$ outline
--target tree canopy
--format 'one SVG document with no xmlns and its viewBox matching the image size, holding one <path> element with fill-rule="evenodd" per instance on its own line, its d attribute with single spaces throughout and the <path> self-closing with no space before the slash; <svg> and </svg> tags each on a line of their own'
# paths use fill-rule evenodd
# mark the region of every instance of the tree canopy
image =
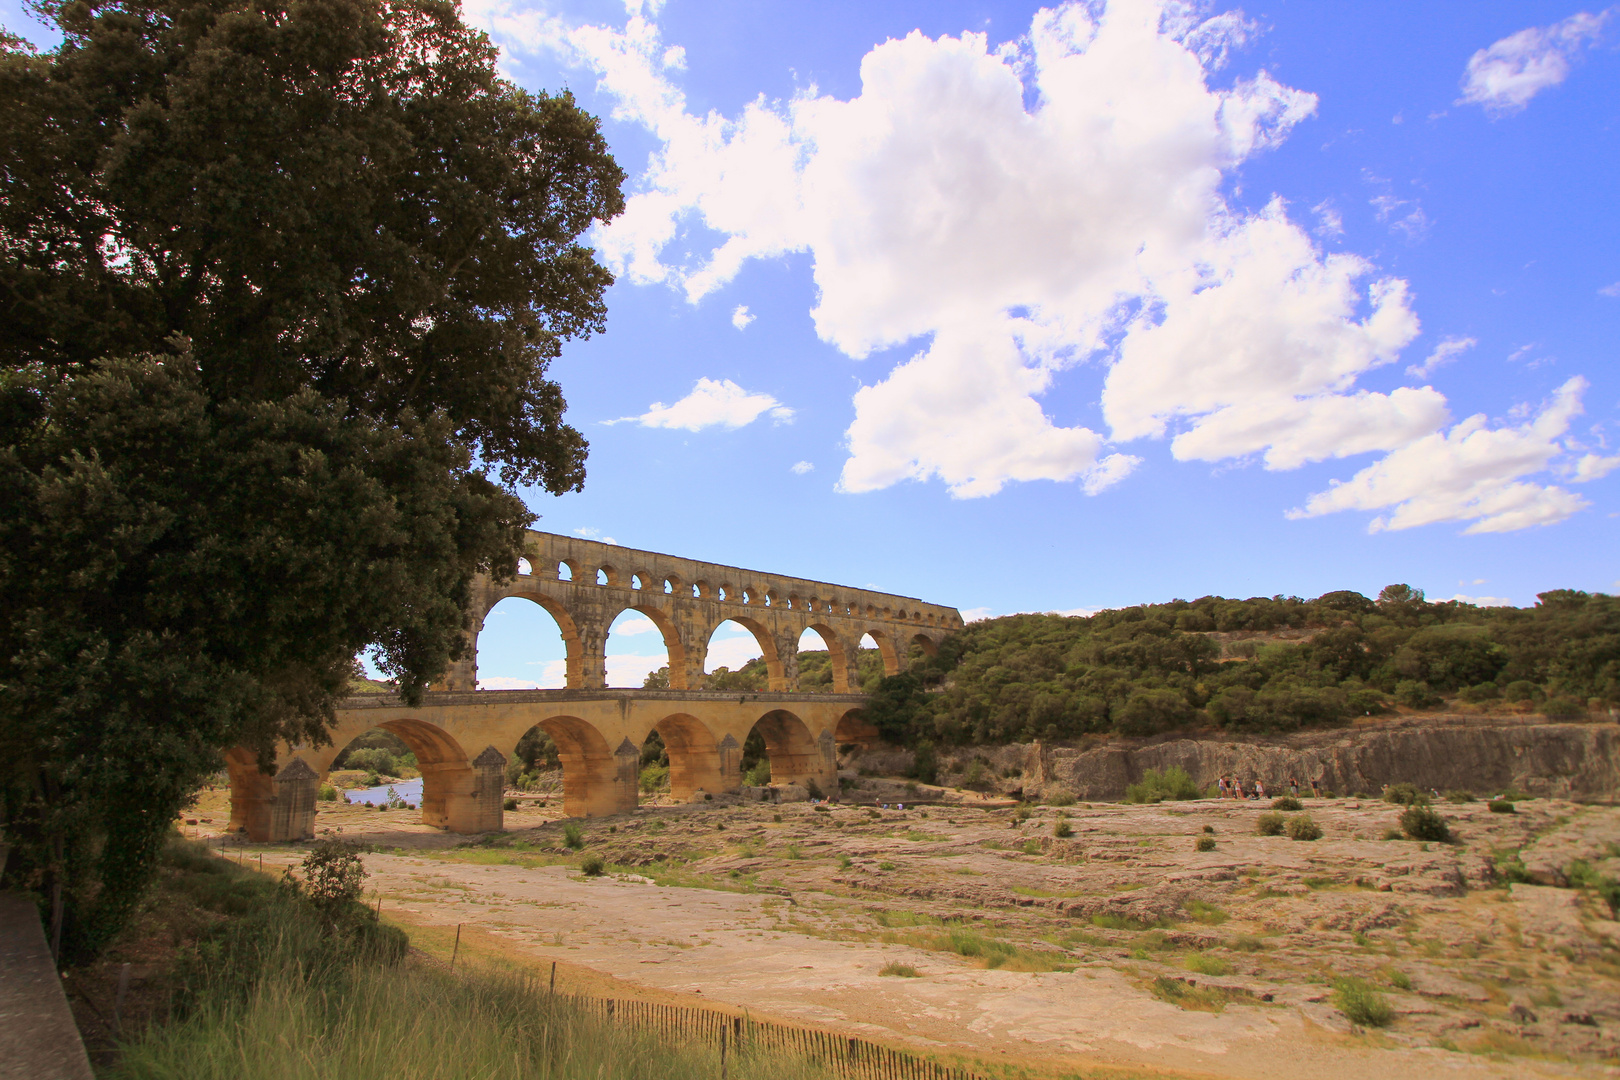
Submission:
<svg viewBox="0 0 1620 1080">
<path fill-rule="evenodd" d="M 1386 712 L 1393 706 L 1432 707 L 1448 698 L 1476 704 L 1501 698 L 1584 715 L 1591 702 L 1620 703 L 1620 600 L 1610 596 L 1563 590 L 1541 594 L 1534 608 L 1478 607 L 1453 601 L 1428 603 L 1420 591 L 1401 585 L 1385 588 L 1376 602 L 1355 592 L 1332 592 L 1313 600 L 1285 597 L 1238 600 L 1216 597 L 1106 611 L 1087 618 L 1029 614 L 976 622 L 946 640 L 936 658 L 915 657 L 908 671 L 872 686 L 868 716 L 893 741 L 931 740 L 959 744 L 1074 738 L 1095 733 L 1145 735 L 1196 727 L 1275 732 Z"/>
<path fill-rule="evenodd" d="M 609 275 L 579 238 L 623 209 L 622 176 L 594 119 L 565 95 L 528 94 L 497 77 L 491 42 L 462 23 L 456 5 L 428 0 L 122 0 L 52 3 L 41 8 L 63 31 L 63 45 L 42 55 L 6 34 L 0 59 L 0 313 L 0 699 L 0 817 L 15 848 L 9 881 L 64 898 L 69 945 L 90 949 L 119 926 L 151 870 L 163 831 L 229 746 L 248 746 L 268 765 L 279 742 L 320 741 L 364 649 L 412 700 L 463 651 L 472 576 L 514 567 L 530 512 L 515 493 L 520 484 L 559 493 L 582 486 L 586 441 L 565 423 L 562 390 L 545 373 L 566 339 L 602 330 Z"/>
</svg>

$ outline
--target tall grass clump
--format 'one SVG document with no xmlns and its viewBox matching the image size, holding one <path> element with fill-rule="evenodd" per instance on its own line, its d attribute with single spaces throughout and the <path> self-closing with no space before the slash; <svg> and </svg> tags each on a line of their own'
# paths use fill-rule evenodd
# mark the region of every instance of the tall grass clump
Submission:
<svg viewBox="0 0 1620 1080">
<path fill-rule="evenodd" d="M 1334 985 L 1333 1001 L 1338 1010 L 1355 1024 L 1368 1027 L 1385 1027 L 1393 1020 L 1394 1012 L 1387 999 L 1363 980 L 1354 978 L 1345 978 L 1336 981 Z"/>
<path fill-rule="evenodd" d="M 1204 794 L 1193 781 L 1185 770 L 1177 766 L 1170 766 L 1162 772 L 1151 768 L 1145 771 L 1140 782 L 1127 786 L 1125 801 L 1131 803 L 1156 803 L 1167 800 L 1188 800 L 1202 798 Z"/>
<path fill-rule="evenodd" d="M 177 961 L 174 1014 L 123 1045 L 117 1065 L 100 1075 L 118 1080 L 288 1080 L 335 1076 L 350 1080 L 590 1080 L 707 1080 L 721 1073 L 717 1047 L 673 1041 L 659 1032 L 611 1022 L 521 974 L 486 968 L 453 971 L 405 962 L 407 939 L 401 931 L 381 924 L 348 894 L 358 877 L 340 852 L 322 867 L 304 867 L 311 883 L 285 887 L 210 855 L 182 851 L 169 861 L 185 879 L 179 888 L 218 911 L 232 911 Z M 729 1056 L 727 1075 L 742 1080 L 819 1080 L 827 1074 L 800 1059 L 746 1048 Z M 310 887 L 316 877 L 325 878 L 325 897 Z"/>
</svg>

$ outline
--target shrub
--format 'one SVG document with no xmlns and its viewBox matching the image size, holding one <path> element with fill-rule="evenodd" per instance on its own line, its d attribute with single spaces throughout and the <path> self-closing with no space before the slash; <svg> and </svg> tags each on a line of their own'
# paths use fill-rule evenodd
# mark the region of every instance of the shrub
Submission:
<svg viewBox="0 0 1620 1080">
<path fill-rule="evenodd" d="M 969 764 L 962 777 L 961 786 L 972 789 L 977 789 L 986 785 L 987 769 L 982 762 L 975 760 Z"/>
<path fill-rule="evenodd" d="M 1307 814 L 1301 814 L 1288 820 L 1286 827 L 1287 834 L 1293 841 L 1312 841 L 1322 838 L 1323 832 L 1319 825 Z"/>
<path fill-rule="evenodd" d="M 564 838 L 565 846 L 571 849 L 581 849 L 584 845 L 584 838 L 582 829 L 579 825 L 571 823 L 564 826 Z"/>
<path fill-rule="evenodd" d="M 1392 1021 L 1394 1013 L 1386 998 L 1361 979 L 1346 978 L 1337 980 L 1334 984 L 1334 1003 L 1341 1013 L 1354 1023 L 1366 1027 L 1385 1027 Z"/>
<path fill-rule="evenodd" d="M 1425 805 L 1412 805 L 1401 814 L 1399 821 L 1402 832 L 1412 840 L 1441 842 L 1450 841 L 1450 833 L 1445 819 L 1436 811 Z"/>
<path fill-rule="evenodd" d="M 301 890 L 313 904 L 326 911 L 331 911 L 357 901 L 361 894 L 366 871 L 355 846 L 337 841 L 326 840 L 315 843 L 300 865 L 304 875 Z"/>
<path fill-rule="evenodd" d="M 1053 836 L 1060 838 L 1067 838 L 1073 836 L 1073 830 L 1069 822 L 1065 820 L 1057 822 L 1053 830 Z"/>
<path fill-rule="evenodd" d="M 1207 824 L 1203 826 L 1203 832 L 1207 834 L 1214 834 L 1216 831 L 1214 826 Z"/>
<path fill-rule="evenodd" d="M 1362 712 L 1366 715 L 1382 715 L 1390 711 L 1383 694 L 1376 690 L 1364 687 L 1349 692 L 1347 696 L 1347 706 L 1352 713 L 1357 711 Z"/>
<path fill-rule="evenodd" d="M 651 795 L 668 787 L 669 781 L 669 765 L 653 763 L 643 767 L 640 771 L 638 780 L 640 791 L 644 794 Z"/>
<path fill-rule="evenodd" d="M 1297 798 L 1290 796 L 1283 796 L 1274 800 L 1271 805 L 1272 809 L 1282 811 L 1297 812 L 1303 809 L 1303 805 Z"/>
<path fill-rule="evenodd" d="M 1532 701 L 1537 694 L 1538 689 L 1535 684 L 1526 680 L 1516 680 L 1510 682 L 1502 688 L 1502 697 L 1506 700 L 1512 702 L 1525 702 Z"/>
<path fill-rule="evenodd" d="M 1504 814 L 1512 814 L 1516 813 L 1516 807 L 1513 802 L 1502 799 L 1494 799 L 1487 803 L 1489 812 Z"/>
<path fill-rule="evenodd" d="M 1410 806 L 1415 805 L 1426 805 L 1429 801 L 1429 797 L 1412 783 L 1403 782 L 1387 786 L 1383 795 L 1384 801 L 1394 804 Z"/>
<path fill-rule="evenodd" d="M 1398 703 L 1409 708 L 1418 709 L 1432 708 L 1442 703 L 1441 697 L 1432 690 L 1426 682 L 1411 680 L 1400 680 L 1395 687 L 1394 696 Z"/>
<path fill-rule="evenodd" d="M 920 973 L 912 966 L 896 962 L 890 962 L 880 969 L 879 975 L 908 978 L 915 978 L 920 977 Z"/>
<path fill-rule="evenodd" d="M 585 858 L 580 865 L 581 872 L 588 877 L 594 877 L 603 875 L 605 871 L 605 862 L 601 857 L 593 855 Z"/>
<path fill-rule="evenodd" d="M 1596 888 L 1599 897 L 1606 903 L 1610 910 L 1612 918 L 1620 919 L 1620 880 L 1605 877 L 1598 880 Z"/>
<path fill-rule="evenodd" d="M 912 767 L 907 771 L 906 775 L 916 780 L 931 784 L 936 781 L 939 769 L 936 750 L 933 742 L 927 739 L 921 739 L 915 747 Z"/>
<path fill-rule="evenodd" d="M 1258 834 L 1268 836 L 1282 835 L 1285 828 L 1285 819 L 1283 814 L 1275 812 L 1269 812 L 1259 816 L 1256 821 L 1256 830 Z"/>
<path fill-rule="evenodd" d="M 330 784 L 322 784 L 319 790 L 318 797 L 321 801 L 335 802 L 338 798 L 338 793 L 335 787 Z"/>
<path fill-rule="evenodd" d="M 755 766 L 746 772 L 743 779 L 745 784 L 758 787 L 768 785 L 771 781 L 770 766 L 768 760 L 761 759 Z"/>
<path fill-rule="evenodd" d="M 1195 844 L 1195 850 L 1202 852 L 1207 852 L 1215 850 L 1216 846 L 1216 842 L 1213 837 L 1206 835 L 1198 838 Z"/>
<path fill-rule="evenodd" d="M 1193 920 L 1206 925 L 1218 925 L 1228 921 L 1229 914 L 1219 907 L 1208 902 L 1194 899 L 1186 903 L 1186 912 Z"/>
<path fill-rule="evenodd" d="M 1185 800 L 1202 798 L 1203 793 L 1184 770 L 1176 766 L 1172 766 L 1161 772 L 1156 769 L 1147 769 L 1140 782 L 1127 787 L 1125 801 L 1131 803 L 1156 803 L 1166 799 Z"/>
<path fill-rule="evenodd" d="M 1475 801 L 1475 798 L 1472 793 L 1464 790 L 1448 790 L 1444 796 L 1448 801 L 1454 804 L 1463 804 Z"/>
<path fill-rule="evenodd" d="M 1588 714 L 1587 706 L 1582 702 L 1568 697 L 1554 697 L 1546 700 L 1539 708 L 1540 713 L 1550 719 L 1560 719 L 1569 720 L 1585 718 Z"/>
<path fill-rule="evenodd" d="M 1073 794 L 1065 790 L 1060 790 L 1052 795 L 1048 796 L 1045 800 L 1046 805 L 1057 807 L 1065 807 L 1075 805 L 1076 800 Z"/>
</svg>

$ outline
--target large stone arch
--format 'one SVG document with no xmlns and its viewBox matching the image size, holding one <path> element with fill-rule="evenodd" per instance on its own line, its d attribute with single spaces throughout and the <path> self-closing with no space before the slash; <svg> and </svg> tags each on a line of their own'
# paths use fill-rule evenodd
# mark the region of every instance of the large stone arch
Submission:
<svg viewBox="0 0 1620 1080">
<path fill-rule="evenodd" d="M 573 614 L 561 600 L 526 582 L 518 582 L 519 586 L 494 597 L 479 615 L 478 632 L 482 632 L 484 621 L 497 603 L 510 598 L 523 599 L 537 604 L 551 616 L 559 628 L 565 646 L 566 686 L 572 689 L 590 685 L 587 673 L 588 658 L 581 629 Z M 476 689 L 474 684 L 460 689 Z"/>
<path fill-rule="evenodd" d="M 659 733 L 669 757 L 671 796 L 678 801 L 690 801 L 701 793 L 712 794 L 735 788 L 735 783 L 728 783 L 724 768 L 726 756 L 720 748 L 720 743 L 707 725 L 689 713 L 676 712 L 662 718 L 651 728 Z M 737 747 L 736 740 L 729 737 L 729 747 Z M 731 753 L 731 759 L 740 759 L 740 754 Z"/>
<path fill-rule="evenodd" d="M 536 723 L 557 745 L 563 771 L 564 813 L 576 817 L 606 816 L 633 811 L 636 804 L 639 749 L 626 738 L 614 748 L 594 725 L 576 716 L 555 714 Z M 515 748 L 525 730 L 514 739 L 508 753 Z"/>
<path fill-rule="evenodd" d="M 893 635 L 879 627 L 869 626 L 860 633 L 862 637 L 870 635 L 877 645 L 883 660 L 885 675 L 892 676 L 900 674 L 903 666 L 903 657 L 898 649 Z"/>
<path fill-rule="evenodd" d="M 862 709 L 856 708 L 848 711 L 840 718 L 834 731 L 835 742 L 840 745 L 854 744 L 864 749 L 872 746 L 881 740 L 879 731 Z"/>
<path fill-rule="evenodd" d="M 770 690 L 778 692 L 792 690 L 794 680 L 784 663 L 782 647 L 776 636 L 760 620 L 741 614 L 728 614 L 723 618 L 716 620 L 708 627 L 703 644 L 705 657 L 704 668 L 707 668 L 707 650 L 714 633 L 726 621 L 735 622 L 749 630 L 761 649 L 767 670 Z"/>
<path fill-rule="evenodd" d="M 832 731 L 824 730 L 818 737 L 799 715 L 784 709 L 774 709 L 761 716 L 751 728 L 762 735 L 770 763 L 772 784 L 807 784 L 813 780 L 825 795 L 837 792 L 837 770 Z"/>
<path fill-rule="evenodd" d="M 826 623 L 811 621 L 805 628 L 812 630 L 822 639 L 830 655 L 833 680 L 833 692 L 838 693 L 858 693 L 861 689 L 855 684 L 858 677 L 855 661 L 856 650 L 845 641 L 845 636 Z"/>
<path fill-rule="evenodd" d="M 666 610 L 652 603 L 626 605 L 614 613 L 607 623 L 608 628 L 626 611 L 632 611 L 645 616 L 657 627 L 666 649 L 670 688 L 680 690 L 697 688 L 690 685 L 688 658 L 688 650 L 677 625 Z"/>
</svg>

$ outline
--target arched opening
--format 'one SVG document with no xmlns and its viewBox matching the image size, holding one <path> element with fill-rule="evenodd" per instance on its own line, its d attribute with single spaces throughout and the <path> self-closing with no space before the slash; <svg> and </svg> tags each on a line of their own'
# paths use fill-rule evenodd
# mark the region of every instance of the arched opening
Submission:
<svg viewBox="0 0 1620 1080">
<path fill-rule="evenodd" d="M 676 713 L 661 719 L 648 734 L 642 745 L 640 787 L 643 796 L 656 796 L 665 790 L 674 802 L 689 802 L 704 795 L 725 790 L 720 752 L 715 738 L 707 726 L 690 714 Z"/>
<path fill-rule="evenodd" d="M 548 795 L 561 792 L 563 785 L 563 774 L 559 748 L 556 743 L 541 725 L 537 724 L 524 733 L 508 757 L 506 780 L 508 788 L 529 794 Z"/>
<path fill-rule="evenodd" d="M 852 709 L 841 717 L 835 729 L 834 737 L 840 754 L 849 753 L 852 749 L 866 749 L 881 741 L 881 734 L 862 709 Z"/>
<path fill-rule="evenodd" d="M 810 693 L 844 693 L 859 692 L 859 687 L 851 688 L 848 658 L 842 639 L 833 629 L 823 624 L 813 624 L 801 634 L 798 646 L 798 681 L 800 691 Z"/>
<path fill-rule="evenodd" d="M 622 776 L 618 757 L 598 730 L 588 722 L 573 716 L 555 716 L 541 721 L 536 725 L 554 745 L 561 774 L 565 815 L 579 817 L 603 816 L 633 809 L 635 800 L 633 762 L 630 776 Z M 508 753 L 509 758 L 516 756 L 517 746 Z"/>
<path fill-rule="evenodd" d="M 704 656 L 705 688 L 717 690 L 786 690 L 786 679 L 773 639 L 763 625 L 750 618 L 738 617 L 724 621 L 711 633 Z"/>
<path fill-rule="evenodd" d="M 931 637 L 922 633 L 915 633 L 911 640 L 911 655 L 916 658 L 919 654 L 924 657 L 935 657 L 938 653 L 938 645 Z"/>
<path fill-rule="evenodd" d="M 563 688 L 582 685 L 583 652 L 578 632 L 570 615 L 559 603 L 539 593 L 521 593 L 500 599 L 485 615 L 476 642 L 478 690 Z"/>
<path fill-rule="evenodd" d="M 608 687 L 639 688 L 685 688 L 685 651 L 674 625 L 664 613 L 655 608 L 630 607 L 620 612 L 610 625 L 605 645 L 606 683 Z"/>
<path fill-rule="evenodd" d="M 785 710 L 774 710 L 761 717 L 752 728 L 742 748 L 743 783 L 757 786 L 768 783 L 779 785 L 800 784 L 809 789 L 812 798 L 826 796 L 825 784 L 836 783 L 836 773 L 807 726 L 799 717 Z"/>
<path fill-rule="evenodd" d="M 894 641 L 886 632 L 879 630 L 870 630 L 862 637 L 861 648 L 873 647 L 877 649 L 882 658 L 884 675 L 894 676 L 900 674 L 900 659 Z"/>
</svg>

